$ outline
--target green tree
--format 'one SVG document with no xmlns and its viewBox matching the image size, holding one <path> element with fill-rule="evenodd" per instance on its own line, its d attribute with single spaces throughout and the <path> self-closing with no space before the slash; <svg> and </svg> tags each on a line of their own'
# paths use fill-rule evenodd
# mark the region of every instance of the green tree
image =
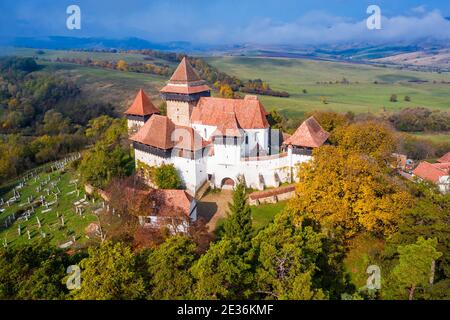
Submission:
<svg viewBox="0 0 450 320">
<path fill-rule="evenodd" d="M 238 238 L 243 244 L 248 244 L 251 239 L 253 229 L 252 228 L 252 220 L 251 211 L 250 207 L 248 203 L 245 182 L 241 179 L 238 184 L 237 184 L 233 193 L 232 201 L 229 205 L 229 209 L 228 216 L 224 224 L 224 231 L 223 238 L 232 239 Z"/>
<path fill-rule="evenodd" d="M 46 112 L 44 116 L 44 120 L 43 131 L 48 134 L 52 135 L 56 135 L 62 133 L 68 133 L 70 128 L 70 122 L 66 119 L 64 119 L 63 115 L 60 113 L 54 110 L 50 110 Z"/>
<path fill-rule="evenodd" d="M 311 299 L 324 299 L 326 296 L 320 288 L 316 288 L 313 284 L 313 277 L 317 270 L 316 262 L 322 250 L 322 236 L 314 231 L 310 226 L 304 227 L 295 225 L 293 216 L 285 211 L 275 217 L 275 221 L 263 230 L 253 239 L 253 246 L 257 256 L 256 273 L 256 279 L 257 293 L 265 298 L 310 300 Z"/>
<path fill-rule="evenodd" d="M 416 205 L 405 211 L 402 222 L 399 226 L 398 230 L 388 241 L 383 253 L 384 269 L 391 270 L 396 262 L 397 256 L 397 247 L 413 243 L 420 237 L 437 239 L 438 243 L 436 248 L 443 256 L 436 261 L 434 281 L 432 288 L 424 292 L 418 291 L 414 295 L 419 299 L 450 299 L 450 293 L 448 289 L 450 283 L 450 248 L 447 243 L 450 243 L 450 219 L 448 213 L 450 210 L 450 195 L 442 195 L 434 191 L 423 185 L 417 185 L 419 195 L 419 199 Z M 399 297 L 394 295 L 390 290 L 387 290 L 386 296 L 392 298 Z M 400 297 L 405 295 L 401 292 Z"/>
<path fill-rule="evenodd" d="M 88 126 L 85 133 L 87 137 L 95 141 L 101 138 L 102 136 L 105 132 L 112 124 L 114 119 L 106 115 L 103 115 L 99 117 L 91 120 L 89 120 Z"/>
<path fill-rule="evenodd" d="M 419 287 L 424 291 L 432 285 L 431 279 L 434 277 L 434 268 L 435 260 L 441 257 L 442 253 L 436 250 L 437 240 L 432 238 L 426 240 L 422 237 L 419 237 L 416 243 L 397 247 L 397 250 L 399 254 L 399 260 L 392 272 L 391 278 L 395 281 L 396 285 L 402 290 L 407 290 L 409 300 L 413 300 L 415 292 Z"/>
<path fill-rule="evenodd" d="M 272 110 L 269 114 L 268 117 L 268 121 L 271 127 L 275 129 L 279 129 L 283 128 L 283 124 L 285 121 L 284 117 L 276 110 Z"/>
<path fill-rule="evenodd" d="M 97 248 L 92 247 L 88 249 L 89 256 L 81 261 L 82 273 L 81 289 L 75 291 L 75 299 L 82 299 L 95 300 L 136 299 L 145 297 L 145 288 L 142 276 L 136 271 L 136 260 L 130 248 L 120 242 L 114 243 L 110 241 L 106 241 Z"/>
<path fill-rule="evenodd" d="M 151 176 L 153 181 L 157 186 L 158 188 L 163 189 L 177 189 L 181 187 L 181 180 L 176 169 L 173 164 L 163 164 L 159 166 L 152 168 Z"/>
<path fill-rule="evenodd" d="M 68 256 L 63 252 L 50 246 L 46 242 L 31 246 L 22 246 L 0 250 L 0 299 L 67 299 L 68 291 L 62 281 L 66 274 L 65 270 L 66 266 L 72 264 Z"/>
<path fill-rule="evenodd" d="M 237 252 L 241 246 L 235 241 L 224 239 L 210 246 L 206 253 L 202 255 L 192 268 L 191 271 L 196 281 L 194 288 L 194 294 L 196 299 L 242 299 L 250 296 L 250 287 L 252 283 L 252 279 L 251 266 L 242 255 Z"/>
<path fill-rule="evenodd" d="M 184 236 L 175 236 L 168 239 L 149 256 L 148 260 L 149 268 L 149 272 L 151 276 L 151 283 L 152 289 L 151 298 L 160 300 L 163 299 L 189 299 L 192 295 L 193 278 L 189 270 L 197 258 L 196 245 L 193 241 Z"/>
<path fill-rule="evenodd" d="M 96 143 L 92 149 L 84 153 L 79 165 L 78 170 L 84 183 L 91 183 L 93 186 L 102 188 L 106 187 L 113 177 L 122 177 L 130 175 L 134 169 L 134 161 L 131 154 L 127 140 L 128 135 L 128 131 L 126 123 L 123 119 L 115 119 Z M 96 135 L 96 130 L 92 130 L 89 134 Z M 102 119 L 100 122 L 107 121 L 106 119 Z"/>
</svg>

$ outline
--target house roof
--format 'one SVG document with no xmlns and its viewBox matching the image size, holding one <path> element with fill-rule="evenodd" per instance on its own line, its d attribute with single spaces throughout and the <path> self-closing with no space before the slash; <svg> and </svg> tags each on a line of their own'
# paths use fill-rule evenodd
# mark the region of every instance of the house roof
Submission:
<svg viewBox="0 0 450 320">
<path fill-rule="evenodd" d="M 191 117 L 191 122 L 193 123 L 205 125 L 215 126 L 224 130 L 235 130 L 236 128 L 247 129 L 257 129 L 268 128 L 269 124 L 266 118 L 268 114 L 261 103 L 256 96 L 245 96 L 245 99 L 231 99 L 211 97 L 204 97 L 200 98 L 198 105 L 193 111 Z"/>
<path fill-rule="evenodd" d="M 211 90 L 199 76 L 188 60 L 184 57 L 178 66 L 168 82 L 166 86 L 161 89 L 160 92 L 165 93 L 190 94 L 192 94 Z"/>
<path fill-rule="evenodd" d="M 195 151 L 204 147 L 208 144 L 193 128 L 175 125 L 167 116 L 154 115 L 144 124 L 137 133 L 130 138 L 130 140 L 134 141 L 158 148 L 166 150 L 176 147 L 176 148 Z"/>
<path fill-rule="evenodd" d="M 330 134 L 322 128 L 315 118 L 311 116 L 302 123 L 299 128 L 295 131 L 293 135 L 287 138 L 283 143 L 287 145 L 291 145 L 307 147 L 319 147 L 329 138 Z"/>
<path fill-rule="evenodd" d="M 174 215 L 178 209 L 185 215 L 189 216 L 191 212 L 191 205 L 194 200 L 193 197 L 183 190 L 171 189 L 156 189 L 144 190 L 131 187 L 125 187 L 123 191 L 126 198 L 135 201 L 140 201 L 147 204 L 146 199 L 154 202 L 154 212 L 151 214 L 158 215 Z"/>
<path fill-rule="evenodd" d="M 447 169 L 443 169 L 436 166 L 438 164 L 432 164 L 428 162 L 424 161 L 423 161 L 413 170 L 412 174 L 416 176 L 424 180 L 425 180 L 429 181 L 433 183 L 437 183 L 438 182 L 440 177 L 448 175 L 448 167 Z"/>
<path fill-rule="evenodd" d="M 445 163 L 449 163 L 450 161 L 450 152 L 447 152 L 446 154 L 441 157 L 442 158 L 437 159 L 438 162 Z"/>
<path fill-rule="evenodd" d="M 154 105 L 151 101 L 146 94 L 143 89 L 140 89 L 133 102 L 126 112 L 124 113 L 130 115 L 135 115 L 144 116 L 159 113 L 159 110 Z"/>
<path fill-rule="evenodd" d="M 174 144 L 171 139 L 171 135 L 175 128 L 175 126 L 171 120 L 168 117 L 159 115 L 153 115 L 139 130 L 137 133 L 130 137 L 130 140 L 138 142 L 158 148 L 163 149 L 168 149 L 173 148 Z"/>
<path fill-rule="evenodd" d="M 195 199 L 183 190 L 169 189 L 153 189 L 149 191 L 149 195 L 155 202 L 155 207 L 157 215 L 172 215 L 177 212 L 175 210 L 180 210 L 184 214 L 189 217 L 191 212 L 192 204 Z"/>
</svg>

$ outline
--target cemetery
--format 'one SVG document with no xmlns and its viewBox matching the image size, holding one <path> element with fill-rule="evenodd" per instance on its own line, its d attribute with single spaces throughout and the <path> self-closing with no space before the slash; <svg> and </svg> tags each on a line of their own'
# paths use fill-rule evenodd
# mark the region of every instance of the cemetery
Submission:
<svg viewBox="0 0 450 320">
<path fill-rule="evenodd" d="M 78 159 L 81 155 L 77 154 L 58 161 L 50 163 L 25 174 L 0 193 L 0 246 L 6 247 L 35 242 L 43 240 L 61 248 L 68 248 L 85 243 L 88 239 L 85 233 L 85 229 L 89 224 L 98 220 L 94 213 L 98 213 L 102 203 L 88 197 L 85 192 L 83 186 L 80 186 L 76 173 L 70 167 L 70 163 Z"/>
</svg>

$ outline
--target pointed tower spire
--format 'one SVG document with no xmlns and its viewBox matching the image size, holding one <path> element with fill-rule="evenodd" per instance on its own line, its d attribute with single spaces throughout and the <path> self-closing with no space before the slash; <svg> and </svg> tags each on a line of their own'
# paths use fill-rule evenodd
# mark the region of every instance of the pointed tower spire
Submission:
<svg viewBox="0 0 450 320">
<path fill-rule="evenodd" d="M 201 97 L 210 97 L 210 89 L 206 83 L 199 76 L 185 56 L 178 66 L 165 87 L 160 90 L 162 98 L 167 102 L 167 116 L 177 125 L 189 126 L 190 122 L 190 118 L 193 109 Z"/>
<path fill-rule="evenodd" d="M 184 83 L 186 84 L 194 82 L 201 81 L 201 79 L 195 70 L 186 58 L 187 57 L 183 57 L 183 58 L 170 79 L 170 82 L 175 83 Z"/>
<path fill-rule="evenodd" d="M 159 110 L 154 105 L 149 98 L 145 93 L 143 89 L 140 89 L 133 102 L 129 108 L 124 112 L 127 118 L 128 128 L 132 129 L 135 127 L 142 127 L 147 120 L 154 114 L 160 114 Z"/>
<path fill-rule="evenodd" d="M 129 115 L 142 116 L 147 116 L 155 113 L 159 113 L 159 111 L 154 105 L 151 101 L 146 94 L 143 89 L 140 89 L 134 100 L 132 104 L 125 113 L 125 114 Z"/>
</svg>

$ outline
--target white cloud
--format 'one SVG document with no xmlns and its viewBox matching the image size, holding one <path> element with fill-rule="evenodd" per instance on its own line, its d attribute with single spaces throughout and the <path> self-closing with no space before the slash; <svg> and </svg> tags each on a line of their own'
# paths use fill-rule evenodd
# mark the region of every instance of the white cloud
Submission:
<svg viewBox="0 0 450 320">
<path fill-rule="evenodd" d="M 431 11 L 418 16 L 406 16 L 382 17 L 382 30 L 371 30 L 367 29 L 365 20 L 357 21 L 351 21 L 343 17 L 338 17 L 319 12 L 310 13 L 292 22 L 278 22 L 268 18 L 249 23 L 246 27 L 221 29 L 209 28 L 207 34 L 211 36 L 204 39 L 216 42 L 219 38 L 221 42 L 236 43 L 281 44 L 313 44 L 358 41 L 367 42 L 382 42 L 405 41 L 427 38 L 432 38 L 440 40 L 450 40 L 450 21 L 445 19 L 439 11 Z"/>
</svg>

